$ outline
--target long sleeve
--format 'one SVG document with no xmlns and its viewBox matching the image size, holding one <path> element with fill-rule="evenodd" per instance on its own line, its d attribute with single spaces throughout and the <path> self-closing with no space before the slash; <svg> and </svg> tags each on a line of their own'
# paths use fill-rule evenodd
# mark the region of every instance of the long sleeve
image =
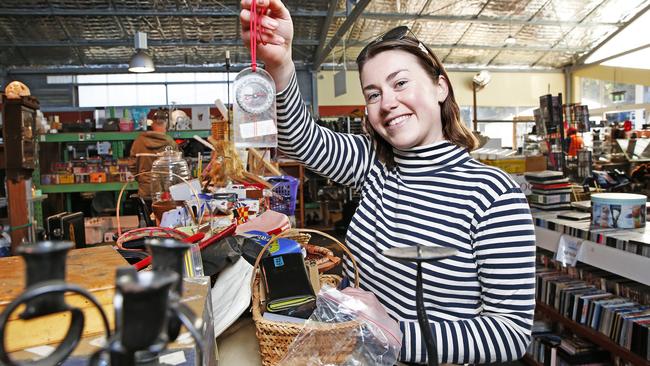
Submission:
<svg viewBox="0 0 650 366">
<path fill-rule="evenodd" d="M 524 196 L 518 188 L 511 188 L 499 196 L 484 213 L 477 218 L 473 231 L 474 236 L 473 249 L 478 268 L 478 277 L 481 289 L 482 310 L 477 317 L 452 321 L 438 321 L 431 323 L 439 354 L 439 361 L 443 363 L 480 363 L 505 362 L 517 359 L 523 356 L 530 342 L 535 302 L 534 296 L 535 288 L 535 234 L 528 204 Z M 417 321 L 399 322 L 405 338 L 400 359 L 412 362 L 426 362 L 426 350 Z"/>
<path fill-rule="evenodd" d="M 276 96 L 277 106 L 278 140 L 280 150 L 292 158 L 302 162 L 308 167 L 316 172 L 333 180 L 338 183 L 360 187 L 372 161 L 370 142 L 366 136 L 338 133 L 319 126 L 315 123 L 302 99 L 297 83 L 296 74 L 294 73 L 288 87 Z"/>
</svg>

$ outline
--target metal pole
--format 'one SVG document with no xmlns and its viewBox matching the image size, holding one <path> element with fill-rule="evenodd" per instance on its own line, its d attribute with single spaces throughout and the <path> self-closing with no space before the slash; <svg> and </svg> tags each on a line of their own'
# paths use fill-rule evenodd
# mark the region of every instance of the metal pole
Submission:
<svg viewBox="0 0 650 366">
<path fill-rule="evenodd" d="M 473 129 L 474 131 L 478 131 L 477 108 L 477 100 L 476 96 L 477 92 L 477 88 L 476 84 L 472 83 L 473 95 Z"/>
</svg>

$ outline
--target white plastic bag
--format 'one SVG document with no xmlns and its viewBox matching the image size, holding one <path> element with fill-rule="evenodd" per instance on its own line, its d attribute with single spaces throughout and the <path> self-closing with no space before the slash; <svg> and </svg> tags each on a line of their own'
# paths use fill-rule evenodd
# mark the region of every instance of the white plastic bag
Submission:
<svg viewBox="0 0 650 366">
<path fill-rule="evenodd" d="M 366 365 L 391 366 L 396 363 L 401 347 L 402 335 L 397 322 L 390 318 L 373 293 L 355 288 L 347 288 L 341 291 L 329 286 L 324 286 L 318 294 L 316 309 L 294 341 L 289 347 L 288 353 L 280 363 L 281 366 L 305 365 L 309 366 L 340 365 Z M 347 323 L 351 326 L 336 325 L 335 323 Z M 325 333 L 332 336 L 323 336 Z"/>
</svg>

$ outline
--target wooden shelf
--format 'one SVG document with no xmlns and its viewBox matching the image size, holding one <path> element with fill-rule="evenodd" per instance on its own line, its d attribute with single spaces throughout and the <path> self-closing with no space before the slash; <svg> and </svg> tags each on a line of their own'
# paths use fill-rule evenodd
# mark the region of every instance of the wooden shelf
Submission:
<svg viewBox="0 0 650 366">
<path fill-rule="evenodd" d="M 621 358 L 635 365 L 650 365 L 650 361 L 648 361 L 626 349 L 620 346 L 603 334 L 593 329 L 580 324 L 559 314 L 555 309 L 548 305 L 538 301 L 536 304 L 536 309 L 552 320 L 560 323 L 575 334 L 585 338 L 604 349 Z"/>
<path fill-rule="evenodd" d="M 531 366 L 542 366 L 544 365 L 538 362 L 539 361 L 534 360 L 532 356 L 527 353 L 526 353 L 521 360 L 524 363 Z"/>
</svg>

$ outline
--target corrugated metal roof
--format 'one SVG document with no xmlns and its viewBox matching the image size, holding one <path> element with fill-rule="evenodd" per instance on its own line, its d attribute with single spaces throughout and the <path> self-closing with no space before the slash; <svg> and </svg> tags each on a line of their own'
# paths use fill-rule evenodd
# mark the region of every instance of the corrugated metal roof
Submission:
<svg viewBox="0 0 650 366">
<path fill-rule="evenodd" d="M 418 38 L 435 50 L 449 67 L 473 67 L 560 68 L 573 63 L 625 24 L 630 18 L 650 7 L 650 0 L 334 0 L 289 0 L 285 2 L 291 11 L 295 26 L 294 58 L 299 64 L 312 67 L 330 63 L 353 62 L 361 48 L 378 35 L 397 25 L 409 25 Z M 0 3 L 0 67 L 16 67 L 125 65 L 133 53 L 133 34 L 138 31 L 148 32 L 149 50 L 157 66 L 219 66 L 225 64 L 225 51 L 229 49 L 232 64 L 244 65 L 250 61 L 250 55 L 239 39 L 239 0 L 5 0 Z M 366 6 L 343 35 L 340 30 L 348 18 L 354 16 L 354 4 Z M 503 43 L 510 34 L 518 40 L 515 45 L 507 46 Z M 331 2 L 337 4 L 332 17 L 328 20 L 328 8 Z M 342 37 L 335 45 L 330 43 L 335 34 Z"/>
</svg>

